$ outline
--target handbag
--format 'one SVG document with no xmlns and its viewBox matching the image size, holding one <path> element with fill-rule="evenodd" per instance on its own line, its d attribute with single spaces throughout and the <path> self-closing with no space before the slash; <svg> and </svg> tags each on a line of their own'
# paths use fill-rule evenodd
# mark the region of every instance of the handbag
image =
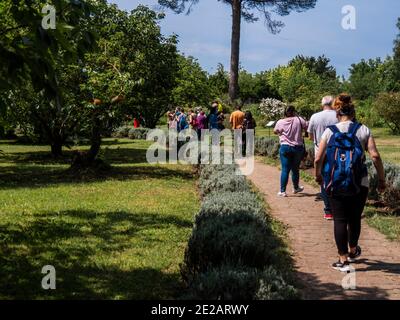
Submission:
<svg viewBox="0 0 400 320">
<path fill-rule="evenodd" d="M 308 151 L 306 149 L 304 137 L 302 134 L 302 160 L 305 160 L 308 156 Z M 300 123 L 301 127 L 301 131 L 303 131 L 304 128 L 303 128 L 301 120 L 299 116 L 296 116 L 298 119 Z"/>
</svg>

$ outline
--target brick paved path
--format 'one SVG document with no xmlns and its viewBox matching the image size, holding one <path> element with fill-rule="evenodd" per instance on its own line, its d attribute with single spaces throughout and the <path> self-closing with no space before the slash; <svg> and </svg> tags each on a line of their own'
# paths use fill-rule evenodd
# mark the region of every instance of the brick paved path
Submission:
<svg viewBox="0 0 400 320">
<path fill-rule="evenodd" d="M 285 198 L 278 198 L 280 172 L 277 168 L 256 162 L 253 174 L 248 177 L 264 195 L 273 216 L 288 226 L 287 231 L 294 260 L 299 278 L 304 286 L 302 290 L 305 299 L 400 299 L 400 243 L 387 240 L 383 235 L 363 222 L 362 231 L 360 242 L 363 252 L 358 263 L 354 264 L 356 271 L 356 290 L 343 290 L 342 285 L 342 280 L 345 274 L 332 269 L 330 265 L 337 259 L 337 252 L 333 237 L 333 221 L 324 221 L 322 212 L 323 206 L 321 202 L 315 202 L 314 200 L 317 189 L 305 183 L 301 184 L 305 186 L 304 193 L 297 195 L 291 194 L 292 187 L 290 181 L 287 189 L 289 197 Z"/>
</svg>

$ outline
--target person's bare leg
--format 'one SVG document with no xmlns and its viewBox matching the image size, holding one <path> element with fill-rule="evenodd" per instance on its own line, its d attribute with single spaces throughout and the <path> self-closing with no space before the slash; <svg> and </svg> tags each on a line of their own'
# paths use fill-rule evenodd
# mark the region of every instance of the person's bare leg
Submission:
<svg viewBox="0 0 400 320">
<path fill-rule="evenodd" d="M 343 263 L 347 261 L 348 259 L 348 254 L 344 255 L 340 255 L 339 258 L 341 263 Z"/>
</svg>

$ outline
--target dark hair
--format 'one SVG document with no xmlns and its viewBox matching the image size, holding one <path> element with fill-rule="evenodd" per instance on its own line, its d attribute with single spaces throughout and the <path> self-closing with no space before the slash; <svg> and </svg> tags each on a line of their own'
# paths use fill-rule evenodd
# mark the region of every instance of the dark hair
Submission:
<svg viewBox="0 0 400 320">
<path fill-rule="evenodd" d="M 252 120 L 253 119 L 251 111 L 246 111 L 245 114 L 245 118 L 248 120 Z"/>
<path fill-rule="evenodd" d="M 295 107 L 292 105 L 288 105 L 290 106 L 287 106 L 284 112 L 285 117 L 293 117 L 295 115 L 296 111 Z"/>
</svg>

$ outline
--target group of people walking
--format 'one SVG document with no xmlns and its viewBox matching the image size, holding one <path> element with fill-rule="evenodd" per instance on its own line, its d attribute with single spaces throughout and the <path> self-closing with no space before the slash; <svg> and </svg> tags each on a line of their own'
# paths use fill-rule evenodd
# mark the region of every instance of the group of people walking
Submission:
<svg viewBox="0 0 400 320">
<path fill-rule="evenodd" d="M 220 131 L 225 129 L 225 115 L 222 106 L 218 101 L 214 101 L 206 114 L 206 112 L 200 108 L 193 109 L 189 109 L 187 113 L 185 111 L 183 107 L 178 107 L 173 111 L 169 111 L 167 114 L 168 129 L 175 129 L 179 132 L 186 129 L 192 129 L 196 131 L 200 141 L 201 135 L 201 130 L 207 129 L 211 130 L 215 129 Z M 240 106 L 237 106 L 235 111 L 231 113 L 229 120 L 230 125 L 232 130 L 237 129 L 255 129 L 256 123 L 250 111 L 242 112 Z"/>
<path fill-rule="evenodd" d="M 344 272 L 350 270 L 350 263 L 361 255 L 361 248 L 358 243 L 361 230 L 361 217 L 367 200 L 369 183 L 367 169 L 365 163 L 365 151 L 367 151 L 377 171 L 379 180 L 378 191 L 383 191 L 385 187 L 385 175 L 382 161 L 370 129 L 356 120 L 355 107 L 350 96 L 346 94 L 342 94 L 335 98 L 327 96 L 322 99 L 322 111 L 314 114 L 308 122 L 297 114 L 294 106 L 287 107 L 285 111 L 285 117 L 277 122 L 273 132 L 279 136 L 280 144 L 281 176 L 279 197 L 287 197 L 286 191 L 290 172 L 292 176 L 293 193 L 303 192 L 304 187 L 299 184 L 299 169 L 301 161 L 305 154 L 305 145 L 303 133 L 307 131 L 309 138 L 313 141 L 315 150 L 315 180 L 322 186 L 320 195 L 324 203 L 324 217 L 328 220 L 334 220 L 334 235 L 340 259 L 332 264 L 333 268 Z"/>
</svg>

